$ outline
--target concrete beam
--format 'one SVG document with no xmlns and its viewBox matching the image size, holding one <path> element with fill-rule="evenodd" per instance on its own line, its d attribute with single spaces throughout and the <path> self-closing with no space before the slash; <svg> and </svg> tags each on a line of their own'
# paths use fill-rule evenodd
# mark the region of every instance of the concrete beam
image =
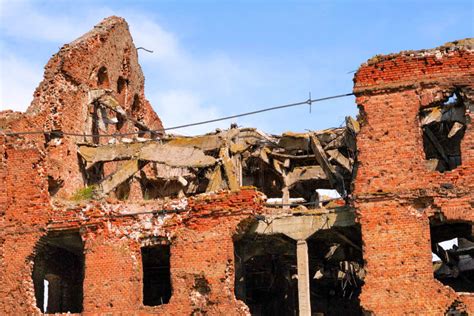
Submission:
<svg viewBox="0 0 474 316">
<path fill-rule="evenodd" d="M 290 187 L 301 181 L 320 180 L 328 180 L 326 175 L 321 166 L 315 165 L 313 166 L 309 166 L 297 167 L 293 168 L 293 170 L 287 174 L 287 185 Z"/>
<path fill-rule="evenodd" d="M 232 191 L 238 191 L 240 188 L 239 182 L 237 178 L 233 163 L 229 156 L 228 149 L 229 148 L 225 147 L 220 149 L 219 157 L 221 158 L 224 171 L 224 172 L 226 176 L 229 188 Z"/>
<path fill-rule="evenodd" d="M 222 188 L 222 184 L 223 178 L 222 180 L 221 164 L 217 165 L 211 175 L 209 183 L 207 187 L 206 192 L 214 192 Z"/>
<path fill-rule="evenodd" d="M 122 166 L 113 174 L 103 180 L 100 184 L 101 191 L 103 194 L 107 194 L 113 190 L 119 185 L 131 177 L 140 169 L 139 162 L 136 160 L 130 160 L 125 162 L 124 162 Z"/>
<path fill-rule="evenodd" d="M 345 196 L 343 185 L 343 178 L 335 168 L 330 164 L 327 156 L 325 151 L 324 151 L 320 142 L 316 136 L 312 135 L 310 138 L 311 142 L 311 149 L 312 149 L 316 159 L 319 164 L 328 178 L 334 188 L 338 191 L 341 196 Z"/>
<path fill-rule="evenodd" d="M 166 144 L 162 144 L 155 142 L 148 142 L 146 143 L 116 144 L 95 147 L 84 145 L 79 145 L 78 150 L 79 154 L 90 164 L 98 162 L 102 162 L 120 160 L 128 160 L 132 159 L 150 161 L 161 163 L 174 167 L 207 167 L 216 164 L 216 159 L 211 156 L 205 155 L 203 151 L 199 149 L 191 147 L 182 147 Z"/>
<path fill-rule="evenodd" d="M 258 223 L 250 230 L 253 232 L 259 234 L 266 234 L 268 235 L 281 233 L 295 240 L 305 240 L 319 230 L 324 229 L 328 229 L 334 226 L 344 227 L 345 226 L 351 226 L 355 224 L 355 212 L 348 210 L 346 211 L 342 211 L 322 214 L 298 216 L 292 216 L 276 218 L 269 222 L 258 221 Z"/>
</svg>

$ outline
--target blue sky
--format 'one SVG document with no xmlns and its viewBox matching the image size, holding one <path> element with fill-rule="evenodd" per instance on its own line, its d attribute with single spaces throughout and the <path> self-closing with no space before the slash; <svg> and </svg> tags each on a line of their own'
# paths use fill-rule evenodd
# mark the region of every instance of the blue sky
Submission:
<svg viewBox="0 0 474 316">
<path fill-rule="evenodd" d="M 11 109 L 24 111 L 32 100 L 33 91 L 42 78 L 44 65 L 59 48 L 87 31 L 104 18 L 113 14 L 127 18 L 136 45 L 153 50 L 153 55 L 140 51 L 140 61 L 146 78 L 145 93 L 166 127 L 223 116 L 266 107 L 305 100 L 310 90 L 314 98 L 351 92 L 353 72 L 372 55 L 389 53 L 410 49 L 432 48 L 449 41 L 474 36 L 474 0 L 420 1 L 196 1 L 24 1 L 0 0 L 0 110 Z M 357 109 L 352 96 L 342 99 L 313 104 L 312 113 L 304 106 L 234 120 L 240 125 L 257 127 L 269 132 L 316 130 L 340 125 L 346 115 L 356 115 Z M 189 135 L 211 131 L 217 127 L 228 127 L 229 121 L 176 131 L 182 134 Z"/>
</svg>

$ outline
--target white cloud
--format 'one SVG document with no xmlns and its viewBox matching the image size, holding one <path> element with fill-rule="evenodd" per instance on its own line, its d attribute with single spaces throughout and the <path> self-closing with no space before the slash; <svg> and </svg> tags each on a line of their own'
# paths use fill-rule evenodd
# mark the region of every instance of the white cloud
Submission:
<svg viewBox="0 0 474 316">
<path fill-rule="evenodd" d="M 41 13 L 36 9 L 28 1 L 10 1 L 4 0 L 0 2 L 0 17 L 1 21 L 0 25 L 2 30 L 5 34 L 13 37 L 38 41 L 45 41 L 67 43 L 76 37 L 80 35 L 82 30 L 87 26 L 87 19 L 77 19 L 73 21 L 68 17 L 64 15 L 58 14 L 54 16 L 49 16 Z"/>
<path fill-rule="evenodd" d="M 166 30 L 155 21 L 142 15 L 131 14 L 126 16 L 136 46 L 141 46 L 153 51 L 153 53 L 140 52 L 140 61 L 143 66 L 147 68 L 148 72 L 153 71 L 170 80 L 177 85 L 187 86 L 204 92 L 209 91 L 219 91 L 219 93 L 229 93 L 233 92 L 235 88 L 244 83 L 250 84 L 249 79 L 255 84 L 257 84 L 257 79 L 253 71 L 245 70 L 244 67 L 224 53 L 213 53 L 207 56 L 200 57 L 194 56 L 188 52 L 181 44 L 177 35 Z"/>
<path fill-rule="evenodd" d="M 144 54 L 140 56 L 146 61 L 152 61 L 172 63 L 179 63 L 183 58 L 175 35 L 170 32 L 165 31 L 159 24 L 149 19 L 133 15 L 126 20 L 129 24 L 133 39 L 136 46 L 141 46 L 154 52 L 151 54 Z"/>
<path fill-rule="evenodd" d="M 221 117 L 226 109 L 220 108 L 210 100 L 221 99 L 219 106 L 227 106 L 226 98 L 233 96 L 244 90 L 246 85 L 256 86 L 260 84 L 255 73 L 244 68 L 237 62 L 225 54 L 217 53 L 202 57 L 193 56 L 182 46 L 177 36 L 173 33 L 169 32 L 156 22 L 142 15 L 132 15 L 126 16 L 135 44 L 153 51 L 152 55 L 146 52 L 140 53 L 140 62 L 148 75 L 146 85 L 146 94 L 166 127 L 179 125 Z M 227 121 L 177 130 L 173 133 L 180 133 L 189 135 L 206 133 L 216 128 L 228 128 L 231 121 Z M 166 81 L 166 88 L 160 81 Z"/>
<path fill-rule="evenodd" d="M 198 96 L 188 91 L 170 90 L 153 96 L 153 100 L 155 100 L 158 105 L 156 109 L 160 116 L 163 122 L 165 127 L 169 127 L 197 122 L 203 121 L 220 117 L 222 115 L 216 107 L 205 105 L 203 105 L 203 100 Z M 211 131 L 209 125 L 201 125 L 193 127 L 169 131 L 169 133 L 189 135 L 203 134 L 207 132 Z M 213 128 L 225 128 L 229 126 L 228 122 L 213 123 Z"/>
<path fill-rule="evenodd" d="M 11 109 L 17 111 L 25 111 L 30 104 L 33 98 L 33 94 L 36 87 L 42 79 L 42 67 L 12 55 L 2 55 L 0 63 L 0 110 Z"/>
<path fill-rule="evenodd" d="M 26 111 L 32 100 L 34 91 L 42 79 L 44 66 L 40 60 L 42 56 L 31 54 L 38 45 L 50 45 L 57 42 L 58 47 L 73 40 L 93 27 L 100 19 L 93 15 L 72 18 L 58 12 L 54 14 L 46 14 L 35 8 L 31 2 L 21 1 L 0 0 L 0 29 L 2 37 L 0 44 L 0 110 Z M 19 57 L 28 51 L 29 58 Z M 22 47 L 18 47 L 16 41 L 22 42 Z M 52 50 L 51 54 L 57 52 Z"/>
</svg>

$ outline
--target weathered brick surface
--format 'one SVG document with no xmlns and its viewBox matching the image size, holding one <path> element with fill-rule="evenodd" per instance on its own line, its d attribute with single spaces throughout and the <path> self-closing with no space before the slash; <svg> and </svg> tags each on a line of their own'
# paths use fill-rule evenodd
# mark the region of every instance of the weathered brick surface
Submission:
<svg viewBox="0 0 474 316">
<path fill-rule="evenodd" d="M 233 292 L 234 272 L 234 262 L 233 237 L 239 223 L 261 208 L 260 195 L 252 190 L 244 190 L 238 193 L 223 193 L 194 198 L 189 201 L 188 208 L 183 214 L 169 213 L 158 231 L 134 239 L 133 225 L 143 226 L 143 219 L 139 216 L 114 217 L 103 213 L 96 223 L 110 221 L 111 225 L 90 225 L 92 222 L 73 222 L 74 226 L 89 227 L 84 235 L 85 243 L 86 267 L 84 285 L 84 314 L 105 313 L 147 314 L 182 315 L 200 312 L 216 315 L 224 314 L 241 315 L 247 309 L 243 303 L 236 300 Z M 170 302 L 162 306 L 152 307 L 142 305 L 142 273 L 140 243 L 151 237 L 169 239 L 171 243 L 171 279 L 173 290 Z M 208 283 L 210 290 L 209 294 L 203 295 L 195 290 L 195 281 L 202 276 Z M 129 234 L 124 234 L 113 227 L 125 228 Z M 223 209 L 227 214 L 221 214 Z M 58 221 L 57 225 L 64 225 Z"/>
<path fill-rule="evenodd" d="M 360 215 L 360 219 L 367 273 L 361 297 L 362 304 L 365 309 L 381 315 L 422 314 L 442 315 L 456 297 L 454 291 L 435 280 L 433 276 L 433 268 L 431 260 L 431 246 L 429 232 L 429 223 L 427 215 L 414 213 L 410 208 L 397 201 L 391 200 L 382 200 L 384 201 L 363 202 L 357 205 Z"/>
<path fill-rule="evenodd" d="M 30 313 L 35 310 L 33 287 L 31 276 L 32 270 L 31 256 L 34 251 L 34 247 L 46 225 L 48 217 L 51 213 L 42 153 L 31 143 L 20 140 L 13 140 L 9 139 L 8 144 L 2 143 L 0 162 L 2 169 L 2 181 L 0 211 L 0 285 L 0 311 L 8 315 L 13 315 L 20 311 Z M 4 137 L 0 142 L 6 142 Z"/>
<path fill-rule="evenodd" d="M 44 221 L 41 227 L 56 231 L 61 230 L 80 230 L 84 241 L 85 265 L 83 315 L 112 314 L 143 315 L 179 315 L 197 313 L 240 315 L 245 314 L 247 307 L 241 302 L 236 300 L 233 292 L 234 272 L 234 260 L 233 237 L 240 222 L 250 217 L 258 210 L 262 209 L 261 195 L 253 190 L 243 190 L 235 193 L 223 192 L 189 199 L 187 207 L 179 212 L 169 208 L 167 215 L 151 214 L 123 216 L 119 214 L 131 206 L 124 204 L 109 205 L 102 203 L 82 204 L 61 211 L 56 208 L 54 214 L 48 213 L 49 225 Z M 4 267 L 1 282 L 4 295 L 1 301 L 0 310 L 9 315 L 21 313 L 38 314 L 35 304 L 31 275 L 35 244 L 45 232 L 39 229 L 23 233 L 17 224 L 10 232 L 1 235 L 5 242 L 2 246 L 2 263 Z M 171 242 L 171 270 L 172 294 L 171 301 L 167 304 L 154 307 L 142 306 L 142 266 L 140 246 L 156 237 Z M 204 295 L 196 291 L 196 278 L 204 278 L 208 284 L 210 291 Z M 154 206 L 150 204 L 143 209 L 167 208 L 164 204 Z M 146 221 L 152 224 L 149 230 L 144 229 Z M 20 297 L 22 304 L 16 304 Z M 43 206 L 37 210 L 47 209 Z M 34 225 L 23 225 L 30 228 Z"/>
<path fill-rule="evenodd" d="M 10 131 L 28 131 L 35 130 L 52 131 L 56 130 L 81 134 L 93 134 L 89 118 L 91 116 L 90 91 L 97 88 L 109 89 L 129 116 L 141 121 L 151 129 L 155 130 L 163 128 L 161 122 L 144 95 L 144 77 L 138 61 L 138 55 L 125 20 L 117 17 L 110 17 L 98 24 L 92 30 L 76 40 L 63 46 L 59 52 L 53 56 L 45 67 L 44 78 L 34 93 L 34 98 L 26 113 L 21 113 L 8 111 L 0 113 L 0 128 Z M 76 148 L 76 141 L 92 141 L 91 137 L 66 137 L 46 142 L 44 135 L 28 135 L 28 138 L 36 140 L 38 145 L 45 151 L 48 162 L 48 173 L 52 178 L 63 182 L 63 186 L 57 196 L 66 197 L 74 193 L 84 182 L 78 167 L 79 163 Z M 103 134 L 134 132 L 138 130 L 131 121 L 126 121 L 121 125 L 107 125 L 107 129 L 99 131 Z M 106 67 L 107 80 L 101 83 L 98 77 L 101 67 Z M 113 170 L 116 164 L 112 163 L 105 170 L 106 175 Z M 126 80 L 120 94 L 118 81 Z M 99 138 L 99 143 L 107 143 L 111 138 Z M 109 112 L 110 117 L 117 116 Z"/>
<path fill-rule="evenodd" d="M 361 131 L 358 137 L 358 171 L 354 183 L 354 195 L 361 225 L 367 274 L 361 297 L 362 306 L 367 310 L 382 315 L 417 314 L 442 315 L 456 299 L 464 303 L 470 313 L 474 312 L 473 299 L 468 295 L 460 296 L 451 289 L 434 279 L 431 258 L 431 248 L 428 217 L 441 211 L 447 219 L 473 221 L 474 175 L 474 134 L 472 130 L 472 123 L 468 124 L 462 144 L 462 165 L 454 170 L 443 173 L 426 170 L 423 150 L 422 131 L 418 114 L 421 108 L 446 97 L 457 88 L 463 88 L 471 103 L 474 86 L 474 54 L 472 50 L 472 41 L 466 40 L 456 46 L 450 45 L 432 50 L 375 57 L 360 68 L 355 77 L 356 101 L 363 116 Z M 419 203 L 420 198 L 427 198 L 428 203 Z M 472 122 L 473 113 L 469 113 Z"/>
<path fill-rule="evenodd" d="M 99 231 L 86 236 L 85 253 L 85 262 L 84 297 L 83 305 L 85 313 L 94 312 L 120 312 L 126 310 L 135 310 L 141 303 L 141 266 L 139 247 L 136 246 L 136 242 L 132 242 L 125 240 L 110 239 L 107 234 L 103 234 Z"/>
</svg>

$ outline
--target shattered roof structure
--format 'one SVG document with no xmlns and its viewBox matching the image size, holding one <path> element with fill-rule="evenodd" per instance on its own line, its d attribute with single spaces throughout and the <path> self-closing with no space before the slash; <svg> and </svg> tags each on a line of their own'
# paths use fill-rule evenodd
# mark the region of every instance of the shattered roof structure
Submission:
<svg viewBox="0 0 474 316">
<path fill-rule="evenodd" d="M 474 313 L 474 244 L 472 225 L 474 218 L 474 136 L 472 129 L 474 102 L 474 40 L 467 39 L 432 49 L 374 57 L 360 67 L 354 78 L 354 92 L 360 113 L 357 119 L 347 117 L 345 127 L 302 133 L 289 132 L 274 136 L 254 128 L 232 127 L 193 137 L 165 134 L 161 121 L 144 96 L 144 79 L 127 23 L 119 17 L 109 17 L 83 36 L 62 48 L 46 65 L 44 79 L 34 93 L 34 101 L 25 113 L 0 111 L 0 212 L 0 313 L 8 315 L 45 313 L 161 315 L 277 315 L 450 314 Z M 322 189 L 337 191 L 337 198 L 324 196 Z"/>
<path fill-rule="evenodd" d="M 222 190 L 238 191 L 241 186 L 254 186 L 269 197 L 282 197 L 282 191 L 287 203 L 291 192 L 291 196 L 304 198 L 308 203 L 315 188 L 331 189 L 335 187 L 342 196 L 346 194 L 345 188 L 350 186 L 355 153 L 355 131 L 352 124 L 350 128 L 340 128 L 311 133 L 286 133 L 280 136 L 266 134 L 254 128 L 234 128 L 194 137 L 164 136 L 157 139 L 140 138 L 139 141 L 122 137 L 121 142 L 103 145 L 87 143 L 78 143 L 78 153 L 84 161 L 84 169 L 88 179 L 96 179 L 97 175 L 88 174 L 97 164 L 104 164 L 114 161 L 129 161 L 112 174 L 97 181 L 96 195 L 103 196 L 116 190 L 133 176 L 144 188 L 143 195 L 149 198 L 162 198 L 172 196 L 182 196 Z"/>
</svg>

